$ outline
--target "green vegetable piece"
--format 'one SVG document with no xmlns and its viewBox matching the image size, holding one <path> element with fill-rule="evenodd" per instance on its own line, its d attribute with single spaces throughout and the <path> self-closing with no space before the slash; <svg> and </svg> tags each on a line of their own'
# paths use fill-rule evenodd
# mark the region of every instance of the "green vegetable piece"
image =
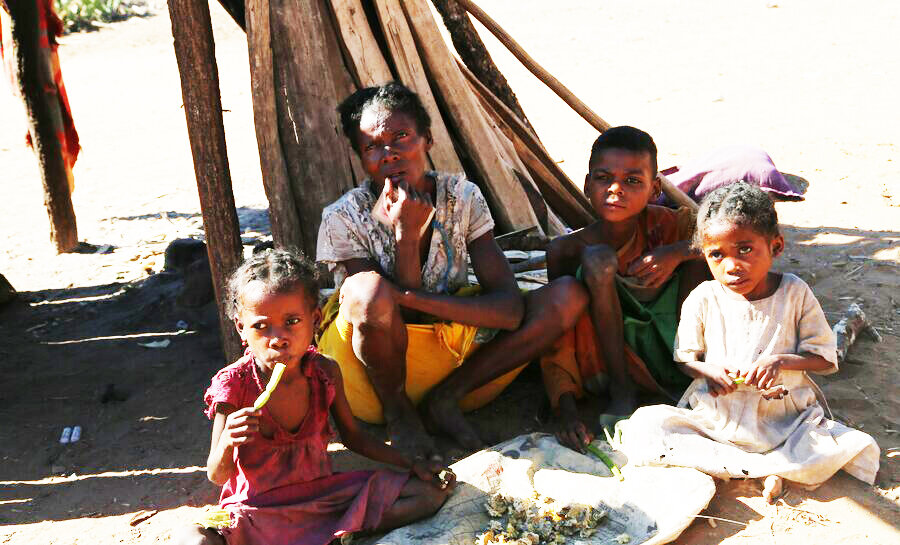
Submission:
<svg viewBox="0 0 900 545">
<path fill-rule="evenodd" d="M 277 386 L 286 367 L 282 362 L 277 362 L 265 389 L 258 397 L 255 401 L 253 406 L 253 410 L 256 411 L 260 410 L 268 401 L 271 394 Z"/>
<path fill-rule="evenodd" d="M 612 446 L 613 442 L 613 440 L 609 432 L 606 427 L 603 427 L 603 431 L 608 443 Z"/>
<path fill-rule="evenodd" d="M 601 460 L 618 479 L 618 480 L 623 482 L 624 478 L 619 467 L 601 450 L 592 444 L 588 444 L 585 448 L 592 454 Z"/>
</svg>

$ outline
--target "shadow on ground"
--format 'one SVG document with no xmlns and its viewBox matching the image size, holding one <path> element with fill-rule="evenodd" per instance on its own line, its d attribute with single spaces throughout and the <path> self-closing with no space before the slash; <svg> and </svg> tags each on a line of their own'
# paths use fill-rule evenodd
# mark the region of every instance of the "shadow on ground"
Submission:
<svg viewBox="0 0 900 545">
<path fill-rule="evenodd" d="M 0 525 L 122 514 L 140 510 L 204 504 L 215 501 L 217 489 L 207 482 L 203 468 L 208 450 L 210 424 L 202 412 L 202 394 L 216 370 L 223 366 L 214 307 L 184 309 L 174 301 L 179 279 L 156 275 L 142 281 L 20 293 L 18 301 L 0 310 L 0 372 L 5 377 L 0 388 L 0 420 L 6 423 L 0 448 L 0 502 L 6 507 L 0 514 Z M 850 299 L 860 300 L 886 336 L 882 346 L 861 337 L 839 374 L 821 379 L 836 415 L 854 425 L 863 423 L 884 448 L 894 439 L 885 429 L 898 429 L 900 371 L 895 362 L 900 344 L 894 330 L 900 316 L 890 294 L 900 293 L 897 252 L 900 245 L 900 233 L 783 226 L 788 248 L 777 267 L 808 279 L 833 324 Z M 547 404 L 536 366 L 531 366 L 493 403 L 469 416 L 487 441 L 494 443 L 531 431 L 550 431 Z M 732 501 L 736 493 L 728 492 L 713 501 L 711 512 L 746 523 L 761 518 L 760 513 Z M 890 503 L 863 484 L 850 488 L 856 500 L 890 523 Z M 336 470 L 376 466 L 345 450 L 334 454 Z M 69 446 L 57 443 L 63 427 L 75 425 L 83 426 L 82 440 Z M 883 459 L 878 484 L 885 489 L 897 485 L 897 474 Z M 468 455 L 446 438 L 439 442 L 451 462 Z M 591 399 L 583 403 L 585 419 L 594 420 L 600 403 Z M 863 374 L 877 375 L 862 394 L 856 378 Z M 825 502 L 835 490 L 827 485 L 811 495 Z M 166 348 L 145 348 L 138 343 L 169 340 Z M 722 522 L 716 541 L 735 533 Z M 377 436 L 384 437 L 383 427 L 367 426 Z M 144 220 L 143 216 L 120 220 Z"/>
</svg>

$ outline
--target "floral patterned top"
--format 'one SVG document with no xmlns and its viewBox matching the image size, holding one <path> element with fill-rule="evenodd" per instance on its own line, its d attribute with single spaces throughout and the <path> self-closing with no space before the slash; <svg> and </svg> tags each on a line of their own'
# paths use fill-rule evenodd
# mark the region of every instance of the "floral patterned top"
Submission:
<svg viewBox="0 0 900 545">
<path fill-rule="evenodd" d="M 468 244 L 493 229 L 494 223 L 486 202 L 479 188 L 460 174 L 430 172 L 427 174 L 436 180 L 436 209 L 432 222 L 433 232 L 427 260 L 422 269 L 423 290 L 434 293 L 453 293 L 468 284 Z M 323 210 L 317 245 L 317 260 L 326 264 L 334 276 L 335 285 L 339 288 L 348 275 L 343 261 L 359 258 L 375 259 L 387 276 L 393 277 L 396 248 L 396 241 L 391 227 L 383 225 L 371 214 L 377 198 L 371 187 L 371 180 L 367 180 L 359 187 L 351 190 Z"/>
</svg>

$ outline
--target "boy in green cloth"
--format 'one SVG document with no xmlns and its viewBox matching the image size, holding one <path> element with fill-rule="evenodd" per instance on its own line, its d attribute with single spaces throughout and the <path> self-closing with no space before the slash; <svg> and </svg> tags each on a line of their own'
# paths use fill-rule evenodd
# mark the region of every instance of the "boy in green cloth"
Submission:
<svg viewBox="0 0 900 545">
<path fill-rule="evenodd" d="M 544 381 L 553 409 L 558 412 L 557 436 L 561 443 L 580 451 L 593 439 L 593 431 L 582 423 L 575 402 L 586 392 L 609 396 L 609 403 L 600 425 L 609 425 L 635 411 L 639 391 L 661 394 L 676 401 L 691 380 L 673 364 L 673 344 L 681 302 L 694 287 L 710 277 L 701 255 L 689 248 L 694 225 L 693 212 L 686 208 L 674 210 L 648 203 L 660 195 L 656 146 L 647 132 L 625 126 L 608 129 L 593 144 L 584 189 L 599 219 L 589 226 L 551 241 L 547 251 L 548 275 L 551 280 L 574 274 L 583 281 L 590 294 L 590 305 L 575 327 L 567 332 L 541 360 Z"/>
</svg>

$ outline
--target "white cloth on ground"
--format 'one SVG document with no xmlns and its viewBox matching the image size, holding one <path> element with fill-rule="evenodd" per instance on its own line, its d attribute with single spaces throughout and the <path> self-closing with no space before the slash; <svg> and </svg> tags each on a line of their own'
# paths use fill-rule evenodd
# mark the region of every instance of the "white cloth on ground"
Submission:
<svg viewBox="0 0 900 545">
<path fill-rule="evenodd" d="M 869 484 L 873 482 L 879 466 L 879 448 L 871 436 L 827 418 L 817 398 L 818 388 L 804 371 L 781 371 L 778 381 L 788 392 L 782 399 L 767 399 L 753 386 L 741 385 L 731 394 L 713 398 L 704 379 L 696 379 L 686 391 L 679 406 L 689 405 L 690 409 L 659 405 L 638 409 L 631 418 L 622 422 L 622 449 L 633 463 L 691 467 L 720 478 L 761 477 L 775 475 L 804 484 L 819 485 L 841 469 Z M 703 361 L 720 363 L 741 371 L 751 368 L 758 358 L 774 354 L 813 353 L 823 357 L 835 366 L 825 373 L 837 371 L 834 337 L 819 304 L 808 286 L 794 274 L 783 274 L 779 288 L 771 297 L 750 302 L 715 281 L 705 282 L 693 291 L 684 302 L 675 345 L 675 361 Z"/>
</svg>

